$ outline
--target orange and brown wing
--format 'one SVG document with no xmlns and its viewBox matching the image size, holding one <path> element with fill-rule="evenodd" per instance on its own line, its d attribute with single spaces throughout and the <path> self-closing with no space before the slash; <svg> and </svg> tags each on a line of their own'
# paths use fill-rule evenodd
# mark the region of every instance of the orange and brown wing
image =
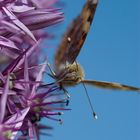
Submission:
<svg viewBox="0 0 140 140">
<path fill-rule="evenodd" d="M 99 0 L 88 0 L 86 4 L 84 6 L 80 15 L 76 18 L 68 29 L 66 33 L 65 33 L 61 43 L 60 46 L 59 46 L 55 56 L 55 67 L 58 68 L 61 66 L 59 65 L 65 64 L 67 62 L 72 64 L 75 60 L 79 53 L 86 38 L 87 34 L 89 30 L 95 13 L 98 1 Z"/>
<path fill-rule="evenodd" d="M 101 88 L 111 89 L 116 90 L 122 90 L 131 91 L 135 91 L 140 92 L 140 88 L 131 86 L 118 83 L 112 82 L 99 81 L 91 80 L 84 80 L 80 82 L 88 85 L 95 86 Z"/>
</svg>

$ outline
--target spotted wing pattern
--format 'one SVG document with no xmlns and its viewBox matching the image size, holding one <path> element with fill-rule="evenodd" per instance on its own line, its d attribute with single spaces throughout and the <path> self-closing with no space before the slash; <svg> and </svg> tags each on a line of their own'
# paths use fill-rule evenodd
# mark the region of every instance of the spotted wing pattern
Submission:
<svg viewBox="0 0 140 140">
<path fill-rule="evenodd" d="M 64 37 L 56 53 L 55 58 L 55 67 L 58 68 L 63 64 L 64 66 L 66 62 L 67 62 L 72 64 L 75 60 L 79 53 L 86 38 L 87 34 L 89 30 L 95 13 L 98 1 L 99 0 L 87 0 L 86 4 L 84 6 L 80 15 L 76 18 L 68 29 L 66 33 L 65 32 Z"/>
</svg>

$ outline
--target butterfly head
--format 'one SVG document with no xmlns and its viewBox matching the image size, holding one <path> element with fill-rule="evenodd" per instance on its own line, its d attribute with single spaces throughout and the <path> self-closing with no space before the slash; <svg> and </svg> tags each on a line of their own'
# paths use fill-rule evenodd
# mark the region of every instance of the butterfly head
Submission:
<svg viewBox="0 0 140 140">
<path fill-rule="evenodd" d="M 67 63 L 66 65 L 61 66 L 60 75 L 62 76 L 62 80 L 61 83 L 66 86 L 73 86 L 80 83 L 84 78 L 84 72 L 80 64 L 79 64 L 75 62 L 71 64 Z"/>
</svg>

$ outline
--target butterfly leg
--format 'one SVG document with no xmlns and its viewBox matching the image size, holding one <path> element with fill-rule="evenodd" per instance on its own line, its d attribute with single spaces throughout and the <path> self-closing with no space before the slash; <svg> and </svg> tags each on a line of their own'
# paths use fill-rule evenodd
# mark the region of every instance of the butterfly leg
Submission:
<svg viewBox="0 0 140 140">
<path fill-rule="evenodd" d="M 69 100 L 70 96 L 68 92 L 63 86 L 60 82 L 59 86 L 60 84 L 60 88 L 64 91 L 64 93 Z M 51 67 L 49 63 L 47 63 L 49 69 L 53 77 L 56 77 L 56 74 Z M 68 103 L 70 101 L 67 101 L 67 105 Z"/>
<path fill-rule="evenodd" d="M 66 96 L 68 100 L 67 101 L 67 106 L 69 104 L 69 100 L 70 96 L 68 92 L 64 87 L 61 82 L 59 85 L 61 90 L 62 89 L 64 92 L 64 93 Z"/>
<path fill-rule="evenodd" d="M 54 77 L 56 77 L 56 73 L 54 71 L 51 67 L 50 63 L 47 63 L 49 69 L 51 73 Z"/>
</svg>

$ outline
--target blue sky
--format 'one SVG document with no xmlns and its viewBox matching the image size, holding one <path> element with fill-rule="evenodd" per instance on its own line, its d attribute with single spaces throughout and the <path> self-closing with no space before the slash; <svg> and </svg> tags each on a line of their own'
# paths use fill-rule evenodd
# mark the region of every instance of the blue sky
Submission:
<svg viewBox="0 0 140 140">
<path fill-rule="evenodd" d="M 107 81 L 118 82 L 125 84 L 136 86 L 140 86 L 140 17 L 140 0 L 131 1 L 133 0 L 118 0 L 114 1 L 110 0 L 100 0 L 92 26 L 84 45 L 77 60 L 83 67 L 85 71 L 85 78 L 90 79 Z M 48 123 L 54 126 L 54 130 L 51 132 L 54 136 L 46 138 L 49 140 L 118 140 L 140 140 L 140 95 L 134 92 L 115 91 L 109 90 L 99 89 L 92 87 L 87 86 L 87 89 L 92 101 L 94 107 L 98 115 L 99 120 L 94 120 L 88 103 L 86 98 L 84 89 L 81 84 L 77 86 L 68 89 L 71 94 L 71 101 L 69 106 L 73 110 L 65 113 L 62 117 L 64 124 L 60 125 L 55 122 L 51 121 L 44 121 L 44 123 Z M 65 20 L 62 24 L 57 27 L 57 36 L 58 38 L 55 45 L 58 45 L 58 43 L 68 25 L 70 24 L 73 18 L 77 16 L 86 0 L 62 0 L 65 2 L 65 6 L 63 10 L 65 14 Z M 47 139 L 44 137 L 42 137 L 42 140 Z M 51 49 L 47 51 L 55 51 Z"/>
</svg>

